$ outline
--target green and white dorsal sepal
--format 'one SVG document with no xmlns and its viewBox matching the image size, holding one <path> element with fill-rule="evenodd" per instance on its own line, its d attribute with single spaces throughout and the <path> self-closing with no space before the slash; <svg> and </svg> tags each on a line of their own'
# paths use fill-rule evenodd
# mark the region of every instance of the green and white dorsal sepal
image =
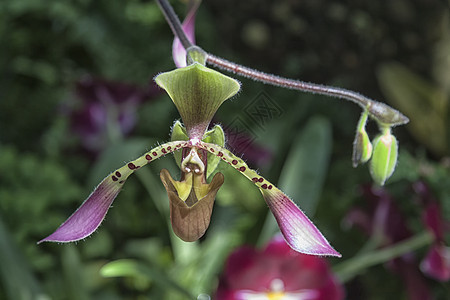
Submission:
<svg viewBox="0 0 450 300">
<path fill-rule="evenodd" d="M 155 82 L 166 91 L 177 108 L 187 132 L 188 138 L 194 138 L 201 139 L 205 133 L 211 121 L 217 110 L 223 102 L 236 94 L 240 89 L 240 83 L 236 80 L 207 67 L 197 62 L 193 63 L 185 67 L 162 73 L 155 77 Z"/>
</svg>

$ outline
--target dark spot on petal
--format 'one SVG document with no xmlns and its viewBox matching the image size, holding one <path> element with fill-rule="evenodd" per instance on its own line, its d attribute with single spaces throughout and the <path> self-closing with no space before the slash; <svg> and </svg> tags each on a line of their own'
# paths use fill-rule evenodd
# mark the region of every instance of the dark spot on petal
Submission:
<svg viewBox="0 0 450 300">
<path fill-rule="evenodd" d="M 137 168 L 133 163 L 129 163 L 128 166 L 128 168 L 132 170 L 137 169 Z"/>
<path fill-rule="evenodd" d="M 265 180 L 263 178 L 258 178 L 260 179 L 257 181 L 262 182 Z"/>
<path fill-rule="evenodd" d="M 235 165 L 239 162 L 237 160 L 233 160 L 232 163 L 234 165 Z"/>
<path fill-rule="evenodd" d="M 168 146 L 167 149 L 169 151 L 171 151 L 172 147 L 170 146 Z"/>
<path fill-rule="evenodd" d="M 126 181 L 123 180 L 118 182 L 120 183 L 118 184 L 122 184 Z"/>
<path fill-rule="evenodd" d="M 116 171 L 115 174 L 117 177 L 121 177 L 121 173 L 118 171 Z"/>
<path fill-rule="evenodd" d="M 165 148 L 164 147 L 161 151 L 163 152 L 161 153 L 167 154 L 167 152 Z"/>
<path fill-rule="evenodd" d="M 269 190 L 273 188 L 272 184 L 271 186 L 270 184 L 268 187 Z"/>
<path fill-rule="evenodd" d="M 145 158 L 149 161 L 153 159 L 152 158 L 151 155 L 147 154 L 146 154 Z"/>
<path fill-rule="evenodd" d="M 221 153 L 220 151 L 218 154 L 219 157 L 222 157 L 223 155 L 222 151 Z"/>
<path fill-rule="evenodd" d="M 242 166 L 238 169 L 242 172 L 246 171 L 246 167 L 244 166 Z"/>
<path fill-rule="evenodd" d="M 267 184 L 263 184 L 261 187 L 264 189 L 267 189 Z"/>
<path fill-rule="evenodd" d="M 213 148 L 210 148 L 211 153 L 212 152 L 215 152 Z"/>
<path fill-rule="evenodd" d="M 152 153 L 153 156 L 157 156 L 157 152 L 155 151 L 153 152 Z"/>
<path fill-rule="evenodd" d="M 117 181 L 118 179 L 116 176 L 112 175 L 112 179 L 113 181 Z"/>
<path fill-rule="evenodd" d="M 258 183 L 258 178 L 254 177 L 253 179 L 252 177 L 252 181 L 256 183 L 257 181 Z"/>
</svg>

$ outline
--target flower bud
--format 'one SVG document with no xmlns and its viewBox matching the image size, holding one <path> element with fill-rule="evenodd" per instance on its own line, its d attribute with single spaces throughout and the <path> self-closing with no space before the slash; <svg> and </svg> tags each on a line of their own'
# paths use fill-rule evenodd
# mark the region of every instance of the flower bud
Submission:
<svg viewBox="0 0 450 300">
<path fill-rule="evenodd" d="M 353 153 L 352 157 L 353 167 L 357 167 L 359 163 L 360 164 L 366 163 L 370 158 L 371 157 L 373 148 L 368 136 L 368 135 L 364 128 L 358 131 L 357 131 L 354 142 L 353 147 Z"/>
<path fill-rule="evenodd" d="M 385 181 L 391 176 L 396 166 L 397 159 L 398 153 L 398 144 L 396 138 L 387 130 L 386 132 L 376 137 L 373 142 L 373 152 L 372 159 L 370 165 L 370 169 L 371 175 L 373 179 L 376 183 L 380 185 L 384 185 Z"/>
</svg>

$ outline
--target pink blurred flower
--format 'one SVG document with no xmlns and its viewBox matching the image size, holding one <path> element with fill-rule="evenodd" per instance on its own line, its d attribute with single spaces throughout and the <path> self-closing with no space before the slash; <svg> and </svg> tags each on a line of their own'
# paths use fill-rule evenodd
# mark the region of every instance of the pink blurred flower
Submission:
<svg viewBox="0 0 450 300">
<path fill-rule="evenodd" d="M 444 235 L 446 231 L 449 231 L 449 223 L 444 220 L 441 212 L 441 208 L 437 200 L 435 199 L 426 183 L 422 181 L 418 181 L 413 186 L 414 191 L 418 194 L 421 204 L 425 206 L 425 209 L 422 218 L 424 224 L 433 235 L 435 239 L 427 254 L 421 263 L 420 268 L 424 274 L 438 281 L 450 281 L 450 248 L 445 246 Z"/>
<path fill-rule="evenodd" d="M 78 101 L 75 108 L 69 110 L 68 114 L 71 122 L 71 130 L 80 137 L 83 147 L 90 151 L 95 152 L 102 150 L 110 141 L 113 135 L 120 137 L 128 135 L 134 127 L 137 121 L 137 110 L 139 105 L 147 99 L 151 98 L 160 93 L 158 89 L 153 83 L 145 88 L 126 83 L 86 77 L 76 83 L 75 93 Z"/>
<path fill-rule="evenodd" d="M 183 31 L 184 31 L 187 37 L 192 44 L 195 44 L 195 20 L 196 14 L 200 1 L 195 0 L 192 5 L 185 19 L 182 24 Z M 187 65 L 186 60 L 186 51 L 178 38 L 175 38 L 172 47 L 172 51 L 173 59 L 177 68 L 185 67 Z"/>
<path fill-rule="evenodd" d="M 395 203 L 391 195 L 387 193 L 385 189 L 368 186 L 363 187 L 363 195 L 367 203 L 366 209 L 356 208 L 352 209 L 347 215 L 345 221 L 350 225 L 360 227 L 367 235 L 379 240 L 381 248 L 389 246 L 411 237 L 412 233 L 407 225 L 405 217 Z M 393 272 L 398 274 L 402 278 L 408 294 L 408 299 L 415 300 L 427 300 L 432 298 L 427 284 L 424 277 L 419 271 L 417 259 L 413 253 L 408 253 L 404 255 L 388 262 L 386 266 Z"/>
<path fill-rule="evenodd" d="M 332 273 L 325 258 L 298 253 L 288 246 L 282 236 L 276 236 L 262 252 L 253 248 L 244 246 L 238 249 L 230 255 L 226 263 L 225 270 L 220 280 L 216 300 L 263 299 L 294 299 L 298 300 L 307 299 L 323 299 L 332 300 L 343 299 L 344 295 L 343 288 Z"/>
<path fill-rule="evenodd" d="M 421 271 L 428 276 L 440 281 L 448 281 L 450 278 L 450 248 L 443 245 L 444 244 L 436 243 L 430 249 L 428 253 L 420 265 Z"/>
</svg>

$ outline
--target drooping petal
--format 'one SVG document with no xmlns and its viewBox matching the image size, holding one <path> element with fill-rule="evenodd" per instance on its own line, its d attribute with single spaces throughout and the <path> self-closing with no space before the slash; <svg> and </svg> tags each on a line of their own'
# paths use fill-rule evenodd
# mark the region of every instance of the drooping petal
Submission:
<svg viewBox="0 0 450 300">
<path fill-rule="evenodd" d="M 155 79 L 156 83 L 168 93 L 178 110 L 185 126 L 190 139 L 202 139 L 212 118 L 222 103 L 229 98 L 235 95 L 240 90 L 240 83 L 236 80 L 204 66 L 196 62 L 186 67 L 159 74 Z"/>
<path fill-rule="evenodd" d="M 108 175 L 95 189 L 87 199 L 83 203 L 54 233 L 38 242 L 39 243 L 47 241 L 52 242 L 71 242 L 80 240 L 89 236 L 99 227 L 112 203 L 120 191 L 127 178 L 139 168 L 156 159 L 181 148 L 187 145 L 188 142 L 180 141 L 178 142 L 170 142 L 159 146 L 151 150 L 135 160 L 129 163 Z"/>
<path fill-rule="evenodd" d="M 170 216 L 173 229 L 176 235 L 186 242 L 196 241 L 203 236 L 209 226 L 215 197 L 224 180 L 224 176 L 220 173 L 216 173 L 210 184 L 203 184 L 203 187 L 193 186 L 192 183 L 184 182 L 178 182 L 173 180 L 169 172 L 164 168 L 160 174 L 161 179 L 167 191 L 170 202 Z"/>
<path fill-rule="evenodd" d="M 317 255 L 342 256 L 335 250 L 334 250 L 325 238 L 316 227 L 291 199 L 272 184 L 248 167 L 246 163 L 229 151 L 217 145 L 199 142 L 198 146 L 216 155 L 240 172 L 257 186 L 262 193 L 265 200 L 276 219 L 284 238 L 291 248 L 299 252 L 308 254 Z"/>
<path fill-rule="evenodd" d="M 431 247 L 428 253 L 425 258 L 422 262 L 420 266 L 422 272 L 431 277 L 442 282 L 450 280 L 450 248 L 438 243 Z"/>
<path fill-rule="evenodd" d="M 195 1 L 194 5 L 191 8 L 182 24 L 183 31 L 184 31 L 189 41 L 193 44 L 195 44 L 195 20 L 196 14 L 200 1 Z M 172 49 L 172 53 L 175 64 L 178 68 L 185 67 L 186 65 L 186 51 L 178 38 L 176 37 L 173 42 Z"/>
<path fill-rule="evenodd" d="M 275 217 L 282 233 L 288 244 L 295 250 L 302 253 L 317 255 L 341 256 L 338 252 L 334 250 L 325 238 L 317 228 L 302 211 L 298 208 L 296 204 L 277 188 L 269 184 L 267 189 L 260 189 L 263 194 L 265 200 Z"/>
</svg>

